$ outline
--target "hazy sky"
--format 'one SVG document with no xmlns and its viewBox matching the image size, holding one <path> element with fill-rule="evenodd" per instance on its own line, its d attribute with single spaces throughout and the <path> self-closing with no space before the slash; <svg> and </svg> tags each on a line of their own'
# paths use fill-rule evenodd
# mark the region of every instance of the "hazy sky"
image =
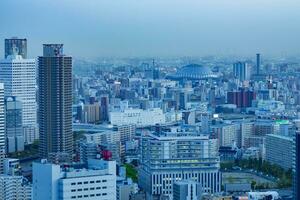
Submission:
<svg viewBox="0 0 300 200">
<path fill-rule="evenodd" d="M 42 55 L 42 43 L 65 43 L 65 53 L 78 57 L 134 56 L 188 56 L 219 55 L 250 55 L 259 51 L 266 55 L 300 55 L 300 0 L 295 0 L 0 0 L 0 54 L 3 55 L 4 38 L 15 36 L 28 38 L 28 49 L 30 57 Z"/>
</svg>

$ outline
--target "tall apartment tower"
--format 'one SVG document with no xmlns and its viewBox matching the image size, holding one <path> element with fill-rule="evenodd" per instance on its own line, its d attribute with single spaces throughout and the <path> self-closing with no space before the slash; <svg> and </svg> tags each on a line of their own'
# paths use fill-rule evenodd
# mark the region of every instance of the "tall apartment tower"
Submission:
<svg viewBox="0 0 300 200">
<path fill-rule="evenodd" d="M 13 51 L 17 50 L 18 51 L 18 55 L 22 56 L 23 59 L 26 59 L 27 57 L 27 39 L 20 39 L 16 37 L 14 37 L 10 39 L 5 39 L 5 58 L 9 57 L 8 56 L 13 54 Z"/>
<path fill-rule="evenodd" d="M 38 94 L 39 106 L 38 116 L 39 118 L 40 148 L 40 155 L 43 159 L 55 155 L 57 156 L 62 155 L 71 157 L 73 148 L 72 125 L 72 57 L 63 55 L 63 44 L 43 44 L 43 56 L 38 57 L 38 68 L 39 74 L 38 78 L 39 90 Z"/>
<path fill-rule="evenodd" d="M 257 75 L 260 74 L 260 66 L 261 60 L 260 55 L 258 52 L 256 55 L 256 73 Z"/>
<path fill-rule="evenodd" d="M 4 167 L 5 151 L 6 147 L 5 142 L 5 114 L 4 97 L 4 84 L 2 83 L 0 83 L 0 174 L 3 174 L 4 172 Z"/>
<path fill-rule="evenodd" d="M 237 62 L 233 64 L 233 72 L 234 76 L 240 80 L 241 81 L 249 80 L 251 75 L 251 71 L 250 66 L 248 63 L 244 62 Z"/>
<path fill-rule="evenodd" d="M 22 102 L 22 121 L 23 131 L 25 138 L 31 138 L 30 140 L 26 140 L 25 143 L 30 144 L 36 139 L 38 139 L 37 128 L 37 112 L 36 89 L 36 59 L 24 59 L 20 54 L 19 56 L 17 48 L 13 48 L 13 50 L 10 55 L 7 56 L 7 58 L 0 61 L 0 82 L 4 83 L 5 91 L 5 97 L 9 97 L 13 96 Z"/>
</svg>

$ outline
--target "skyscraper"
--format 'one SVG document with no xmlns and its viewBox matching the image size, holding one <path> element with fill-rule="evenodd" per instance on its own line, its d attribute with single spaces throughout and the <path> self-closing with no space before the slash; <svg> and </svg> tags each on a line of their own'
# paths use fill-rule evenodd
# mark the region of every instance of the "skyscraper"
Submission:
<svg viewBox="0 0 300 200">
<path fill-rule="evenodd" d="M 4 84 L 2 83 L 0 83 L 0 174 L 3 174 L 4 170 L 3 165 L 4 164 L 5 152 L 6 147 L 5 146 L 5 114 L 4 109 L 5 111 L 4 104 Z"/>
<path fill-rule="evenodd" d="M 258 52 L 256 55 L 256 73 L 257 75 L 260 74 L 260 61 L 261 63 L 260 55 Z"/>
<path fill-rule="evenodd" d="M 10 55 L 8 55 L 6 59 L 0 61 L 0 82 L 4 82 L 5 92 L 5 97 L 15 96 L 22 104 L 22 121 L 23 129 L 25 137 L 33 138 L 32 141 L 28 141 L 28 143 L 32 143 L 34 139 L 38 139 L 38 135 L 36 134 L 37 124 L 37 113 L 36 90 L 36 59 L 25 59 L 20 55 L 18 55 L 18 51 L 14 48 Z M 31 137 L 32 134 L 35 137 Z"/>
<path fill-rule="evenodd" d="M 38 57 L 38 67 L 39 75 L 38 79 L 39 89 L 38 95 L 39 103 L 39 110 L 38 114 L 39 118 L 40 145 L 40 157 L 47 158 L 50 154 L 54 155 L 64 154 L 71 157 L 73 147 L 72 124 L 72 57 L 63 55 L 63 44 L 43 44 L 43 56 Z"/>
<path fill-rule="evenodd" d="M 248 63 L 244 62 L 238 62 L 233 64 L 233 71 L 234 77 L 239 79 L 241 81 L 249 80 L 250 78 L 251 73 L 250 69 L 250 65 L 249 67 Z"/>
<path fill-rule="evenodd" d="M 13 51 L 17 50 L 19 56 L 20 54 L 24 60 L 25 59 L 27 58 L 27 39 L 20 39 L 16 37 L 14 37 L 10 39 L 5 39 L 5 58 L 9 57 L 8 56 L 13 54 Z"/>
</svg>

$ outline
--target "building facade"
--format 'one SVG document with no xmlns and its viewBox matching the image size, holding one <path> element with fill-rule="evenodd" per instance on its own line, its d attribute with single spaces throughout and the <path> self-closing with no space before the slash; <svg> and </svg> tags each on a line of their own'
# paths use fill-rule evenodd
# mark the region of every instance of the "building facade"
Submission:
<svg viewBox="0 0 300 200">
<path fill-rule="evenodd" d="M 38 114 L 39 118 L 40 148 L 40 156 L 43 158 L 47 158 L 50 152 L 52 154 L 60 154 L 60 153 L 72 155 L 73 149 L 72 120 L 72 57 L 63 55 L 63 44 L 44 44 L 43 49 L 43 56 L 38 57 L 38 68 L 39 74 L 38 78 L 39 90 L 38 94 L 39 104 L 39 110 Z"/>
<path fill-rule="evenodd" d="M 23 151 L 24 149 L 24 138 L 23 134 L 22 117 L 22 103 L 19 101 L 14 97 L 7 97 L 6 99 L 5 97 L 6 119 L 6 136 L 7 152 L 10 153 L 18 151 Z"/>
<path fill-rule="evenodd" d="M 36 63 L 35 59 L 24 59 L 21 55 L 17 55 L 17 52 L 13 52 L 14 54 L 10 55 L 4 60 L 0 60 L 0 82 L 4 82 L 5 92 L 5 97 L 13 96 L 22 102 L 22 119 L 23 133 L 36 136 L 37 137 L 33 139 L 38 139 L 38 137 L 35 133 L 37 128 L 37 112 L 36 89 Z M 27 131 L 23 130 L 27 129 Z"/>
<path fill-rule="evenodd" d="M 220 192 L 221 190 L 221 175 L 219 169 L 219 158 L 217 154 L 217 143 L 215 139 L 211 139 L 206 135 L 202 135 L 195 130 L 189 130 L 176 127 L 173 130 L 153 133 L 148 133 L 142 136 L 141 147 L 141 162 L 139 170 L 139 184 L 146 193 L 147 199 L 158 199 L 164 196 L 172 197 L 173 193 L 173 184 L 177 181 L 190 179 L 202 185 L 202 191 L 211 193 Z"/>
<path fill-rule="evenodd" d="M 33 163 L 33 200 L 68 200 L 72 199 L 91 200 L 105 200 L 116 199 L 116 165 L 114 161 L 93 160 L 89 160 L 87 167 L 87 169 L 83 168 L 76 169 L 70 168 L 61 168 L 61 166 L 49 163 L 45 160 L 42 160 L 42 163 Z"/>
<path fill-rule="evenodd" d="M 6 150 L 5 133 L 5 113 L 4 96 L 4 84 L 2 83 L 0 83 L 0 174 L 3 174 L 4 172 L 4 162 Z"/>
</svg>

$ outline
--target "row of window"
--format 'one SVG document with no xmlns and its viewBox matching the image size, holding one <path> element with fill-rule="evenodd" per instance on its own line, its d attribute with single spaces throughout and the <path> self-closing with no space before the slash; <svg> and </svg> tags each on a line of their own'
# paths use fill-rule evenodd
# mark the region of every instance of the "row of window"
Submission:
<svg viewBox="0 0 300 200">
<path fill-rule="evenodd" d="M 102 188 L 100 187 L 93 188 L 95 187 L 91 188 L 86 188 L 82 189 L 82 188 L 77 189 L 77 191 L 82 191 L 95 190 L 95 189 L 98 190 Z M 76 189 L 72 189 L 71 192 L 76 192 Z M 102 189 L 107 189 L 107 187 L 105 186 L 103 186 Z"/>
<path fill-rule="evenodd" d="M 83 195 L 78 195 L 77 197 L 75 196 L 71 196 L 71 199 L 82 198 L 92 197 L 99 196 L 105 196 L 108 194 L 106 193 L 101 193 L 103 194 L 98 193 L 98 194 Z"/>
<path fill-rule="evenodd" d="M 88 183 L 92 184 L 96 182 L 97 183 L 101 183 L 101 180 L 96 180 L 98 181 L 91 181 L 87 182 L 89 181 L 81 182 L 77 182 L 77 185 L 88 184 Z M 76 185 L 76 182 L 72 182 L 71 185 Z M 102 182 L 107 182 L 107 180 L 102 180 Z"/>
</svg>

